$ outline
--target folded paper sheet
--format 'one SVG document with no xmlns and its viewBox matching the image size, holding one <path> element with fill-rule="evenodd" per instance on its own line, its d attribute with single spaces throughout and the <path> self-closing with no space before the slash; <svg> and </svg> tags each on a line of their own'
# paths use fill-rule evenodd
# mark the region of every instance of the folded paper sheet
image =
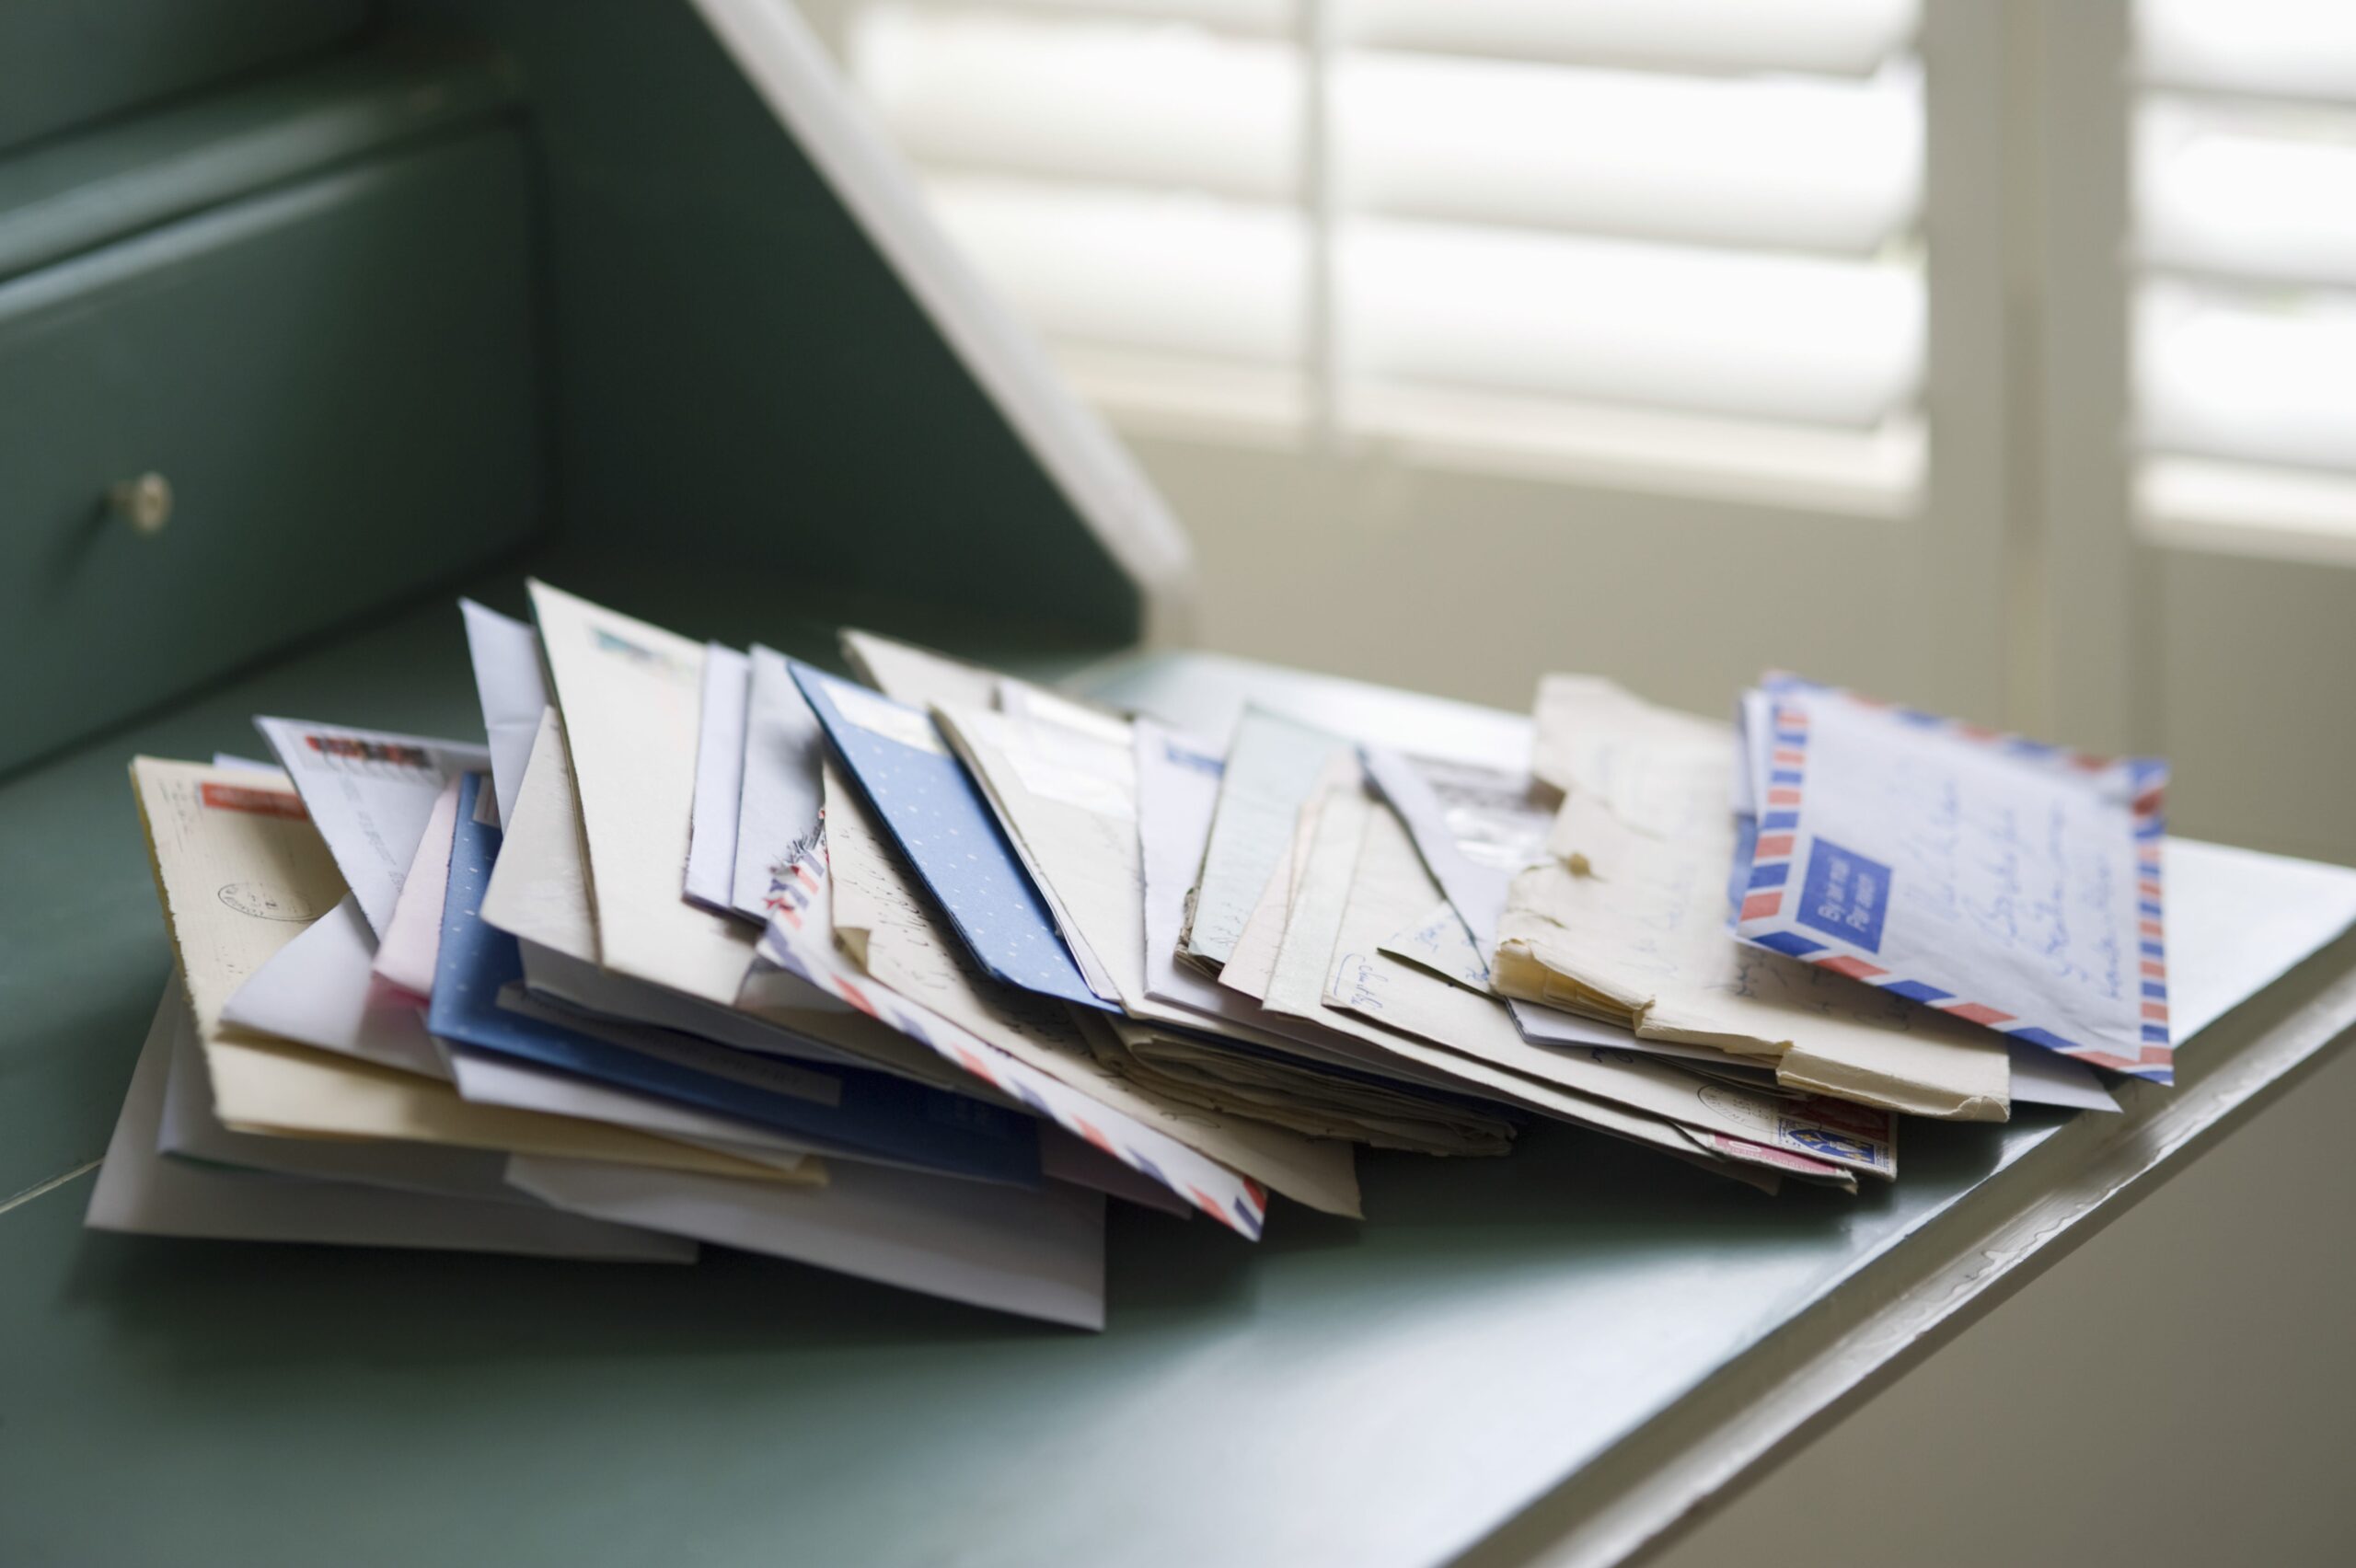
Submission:
<svg viewBox="0 0 2356 1568">
<path fill-rule="evenodd" d="M 1491 972 L 1498 990 L 1633 1028 L 1640 1035 L 1703 1044 L 1774 1062 L 1786 1083 L 1894 1110 L 1950 1119 L 2003 1120 L 2009 1113 L 2009 1062 L 2000 1042 L 1967 1025 L 1795 960 L 1733 941 L 1725 925 L 1724 891 L 1736 853 L 1734 738 L 1728 727 L 1656 711 L 1598 683 L 1548 678 L 1541 719 L 1577 727 L 1576 740 L 1542 734 L 1540 750 L 1568 791 L 1549 839 L 1550 860 L 1514 878 Z"/>
<path fill-rule="evenodd" d="M 1334 791 L 1316 816 L 1315 839 L 1294 900 L 1267 1005 L 1298 1017 L 1325 1015 L 1389 1049 L 1451 1068 L 1468 1087 L 1558 1117 L 1634 1136 L 1615 1114 L 1596 1114 L 1596 1101 L 1885 1177 L 1895 1171 L 1890 1119 L 1883 1113 L 1788 1097 L 1775 1097 L 1685 1073 L 1674 1066 L 1623 1051 L 1537 1048 L 1523 1041 L 1501 1005 L 1403 965 L 1390 976 L 1399 986 L 1430 985 L 1448 1005 L 1461 997 L 1474 1005 L 1448 1017 L 1452 1046 L 1445 1051 L 1327 1004 L 1328 983 L 1339 967 L 1354 1004 L 1368 965 L 1351 965 L 1348 948 L 1370 946 L 1377 932 L 1395 923 L 1399 910 L 1428 900 L 1431 885 L 1396 817 L 1353 788 Z M 1357 873 L 1370 842 L 1377 859 L 1362 901 L 1357 893 Z M 1369 987 L 1370 1012 L 1384 999 L 1380 987 Z M 1353 905 L 1361 928 L 1352 931 Z"/>
<path fill-rule="evenodd" d="M 1136 882 L 1134 761 L 1126 725 L 1078 711 L 1071 714 L 1089 728 L 1036 717 L 1031 710 L 1003 712 L 949 704 L 933 708 L 934 721 L 970 774 L 1052 916 L 1094 997 L 1119 1007 L 1127 995 L 1112 972 L 1134 945 L 1142 888 Z"/>
<path fill-rule="evenodd" d="M 1188 900 L 1195 885 L 1217 803 L 1224 763 L 1209 744 L 1141 718 L 1136 721 L 1138 825 L 1144 885 L 1145 983 L 1149 998 L 1185 1018 L 1203 1020 L 1231 1044 L 1255 1049 L 1264 1057 L 1296 1058 L 1324 1067 L 1345 1066 L 1366 1078 L 1447 1090 L 1452 1087 L 1447 1076 L 1384 1054 L 1335 1030 L 1267 1012 L 1253 1000 L 1178 956 Z M 1503 1124 L 1491 1123 L 1482 1141 L 1496 1142 L 1507 1135 Z"/>
<path fill-rule="evenodd" d="M 1227 965 L 1292 845 L 1302 807 L 1320 794 L 1329 768 L 1353 754 L 1348 744 L 1334 735 L 1255 708 L 1247 708 L 1239 721 L 1221 777 L 1218 795 L 1183 944 L 1187 957 L 1217 971 Z"/>
<path fill-rule="evenodd" d="M 385 981 L 372 972 L 366 926 L 354 898 L 347 895 L 334 909 L 299 932 L 245 981 L 223 1004 L 223 1021 L 285 1040 L 429 1078 L 446 1078 L 448 1071 L 427 1032 L 418 995 Z"/>
<path fill-rule="evenodd" d="M 1773 709 L 1752 750 L 1765 761 L 1756 838 L 1737 928 L 1746 940 L 2089 1064 L 2163 1082 L 2173 1080 L 2160 856 L 2165 766 L 2146 759 L 2103 760 L 1880 704 L 1789 677 L 1766 683 Z"/>
<path fill-rule="evenodd" d="M 1491 989 L 1487 963 L 1514 874 L 1544 859 L 1558 792 L 1530 776 L 1474 765 L 1414 758 L 1389 749 L 1369 747 L 1362 754 L 1369 776 L 1405 824 L 1456 918 L 1439 921 L 1427 910 L 1387 940 L 1391 951 L 1480 990 Z M 1510 998 L 1508 1006 L 1526 1040 L 1538 1044 L 1648 1049 L 1667 1055 L 1716 1056 L 1722 1054 L 1681 1044 L 1647 1041 L 1607 1024 L 1522 998 Z"/>
</svg>

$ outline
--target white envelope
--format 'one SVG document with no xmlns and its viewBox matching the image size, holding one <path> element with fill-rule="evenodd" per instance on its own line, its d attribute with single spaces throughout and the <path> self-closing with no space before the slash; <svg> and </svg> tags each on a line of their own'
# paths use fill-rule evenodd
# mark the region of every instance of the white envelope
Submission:
<svg viewBox="0 0 2356 1568">
<path fill-rule="evenodd" d="M 1188 956 L 1215 969 L 1226 965 L 1265 890 L 1292 845 L 1301 809 L 1315 793 L 1331 761 L 1352 749 L 1337 736 L 1252 707 L 1239 720 L 1220 782 L 1218 803 L 1205 849 L 1184 948 Z"/>
<path fill-rule="evenodd" d="M 447 1069 L 428 1034 L 414 997 L 372 973 L 369 937 L 355 898 L 350 895 L 273 954 L 227 998 L 221 1010 L 223 1022 L 430 1078 L 447 1078 Z"/>
<path fill-rule="evenodd" d="M 381 934 L 390 923 L 399 893 L 439 796 L 449 782 L 464 772 L 487 770 L 490 756 L 484 748 L 449 741 L 259 716 L 254 721 L 273 748 L 375 932 Z"/>
<path fill-rule="evenodd" d="M 684 896 L 708 909 L 724 913 L 731 911 L 738 814 L 745 750 L 750 666 L 745 655 L 717 642 L 706 648 L 699 709 L 690 839 L 684 881 Z"/>
<path fill-rule="evenodd" d="M 731 897 L 737 913 L 766 922 L 777 890 L 773 885 L 817 839 L 821 804 L 819 776 L 826 745 L 823 732 L 783 654 L 758 645 L 751 649 L 742 776 Z"/>
<path fill-rule="evenodd" d="M 459 779 L 452 778 L 435 802 L 387 927 L 380 935 L 372 967 L 379 976 L 419 997 L 430 997 L 438 959 L 442 923 L 459 793 Z"/>
<path fill-rule="evenodd" d="M 463 598 L 459 604 L 465 621 L 470 657 L 488 740 L 494 792 L 502 824 L 509 821 L 542 712 L 551 704 L 542 669 L 538 638 L 529 625 Z"/>
<path fill-rule="evenodd" d="M 433 1196 L 351 1184 L 223 1171 L 161 1157 L 156 1146 L 169 1071 L 172 1020 L 187 1005 L 177 986 L 167 990 L 146 1039 L 91 1196 L 85 1222 L 93 1228 L 167 1236 L 436 1249 L 623 1261 L 692 1262 L 697 1252 L 693 1241 L 542 1208 Z"/>
<path fill-rule="evenodd" d="M 509 1164 L 510 1182 L 557 1207 L 587 1216 L 777 1256 L 937 1297 L 1075 1327 L 1101 1330 L 1104 1323 L 1103 1194 L 1057 1183 L 1030 1191 L 854 1164 L 837 1165 L 825 1188 L 788 1189 L 721 1179 L 658 1173 L 581 1161 L 519 1158 Z"/>
</svg>

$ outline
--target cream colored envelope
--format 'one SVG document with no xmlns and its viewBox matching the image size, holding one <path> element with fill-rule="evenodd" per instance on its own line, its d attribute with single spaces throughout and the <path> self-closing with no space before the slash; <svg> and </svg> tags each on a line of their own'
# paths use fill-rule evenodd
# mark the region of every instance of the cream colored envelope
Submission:
<svg viewBox="0 0 2356 1568">
<path fill-rule="evenodd" d="M 751 963 L 757 932 L 743 922 L 686 903 L 682 881 L 689 846 L 701 696 L 703 645 L 533 581 L 527 585 L 553 681 L 578 796 L 601 964 L 606 970 L 732 1006 Z"/>
<path fill-rule="evenodd" d="M 316 1136 L 389 1137 L 467 1147 L 522 1149 L 768 1179 L 780 1172 L 629 1131 L 560 1118 L 468 1105 L 448 1084 L 292 1043 L 222 1022 L 222 1007 L 245 980 L 343 897 L 343 882 L 296 796 L 267 775 L 142 757 L 133 760 L 132 772 L 167 919 L 195 1016 L 219 1119 L 233 1129 Z"/>
</svg>

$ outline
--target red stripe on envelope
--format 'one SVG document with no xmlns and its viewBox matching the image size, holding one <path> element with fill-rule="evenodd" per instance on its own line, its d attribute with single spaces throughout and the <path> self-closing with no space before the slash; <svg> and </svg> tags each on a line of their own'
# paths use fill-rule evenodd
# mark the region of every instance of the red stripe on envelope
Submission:
<svg viewBox="0 0 2356 1568">
<path fill-rule="evenodd" d="M 208 808 L 230 810 L 296 820 L 306 820 L 307 813 L 297 795 L 288 792 L 208 782 L 201 784 L 201 802 Z"/>
<path fill-rule="evenodd" d="M 2005 1013 L 1981 1004 L 1962 1003 L 1947 1007 L 1943 1009 L 1953 1015 L 1984 1026 L 1994 1027 L 2013 1020 L 2015 1015 Z"/>
<path fill-rule="evenodd" d="M 1761 836 L 1756 843 L 1755 851 L 1756 857 L 1768 858 L 1789 857 L 1793 851 L 1795 838 L 1789 834 L 1776 834 Z"/>
<path fill-rule="evenodd" d="M 1780 908 L 1780 893 L 1750 894 L 1744 901 L 1740 917 L 1744 920 L 1770 917 L 1776 915 Z"/>
</svg>

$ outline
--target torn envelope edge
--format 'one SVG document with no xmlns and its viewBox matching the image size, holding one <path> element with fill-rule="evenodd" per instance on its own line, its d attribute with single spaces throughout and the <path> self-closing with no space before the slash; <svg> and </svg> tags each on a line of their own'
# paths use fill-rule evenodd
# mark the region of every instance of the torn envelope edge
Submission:
<svg viewBox="0 0 2356 1568">
<path fill-rule="evenodd" d="M 1514 1055 L 1525 1055 L 1529 1066 L 1511 1066 L 1487 1054 L 1442 1046 L 1457 1065 L 1475 1062 L 1509 1080 L 1598 1097 L 1673 1119 L 1714 1125 L 1732 1136 L 1748 1137 L 1754 1129 L 1781 1147 L 1888 1179 L 1895 1174 L 1894 1128 L 1888 1114 L 1836 1101 L 1761 1096 L 1698 1077 L 1625 1050 L 1535 1051 L 1501 1019 Z M 1377 1043 L 1403 1051 L 1402 1032 L 1327 1003 L 1328 983 L 1338 963 L 1368 844 L 1388 845 L 1403 856 L 1401 865 L 1425 872 L 1394 813 L 1359 792 L 1342 790 L 1330 795 L 1287 930 L 1267 1006 L 1296 1016 L 1329 1018 Z M 1397 838 L 1373 836 L 1386 827 L 1397 827 Z M 1426 976 L 1428 985 L 1452 990 L 1445 980 Z M 1360 901 L 1361 915 L 1375 906 Z"/>
<path fill-rule="evenodd" d="M 1158 1182 L 1248 1239 L 1258 1239 L 1265 1224 L 1267 1194 L 1259 1183 L 1029 1067 L 963 1029 L 855 973 L 832 949 L 830 933 L 797 931 L 781 919 L 772 918 L 756 951 L 759 958 L 833 994 L 929 1047 L 986 1083 Z"/>
</svg>

